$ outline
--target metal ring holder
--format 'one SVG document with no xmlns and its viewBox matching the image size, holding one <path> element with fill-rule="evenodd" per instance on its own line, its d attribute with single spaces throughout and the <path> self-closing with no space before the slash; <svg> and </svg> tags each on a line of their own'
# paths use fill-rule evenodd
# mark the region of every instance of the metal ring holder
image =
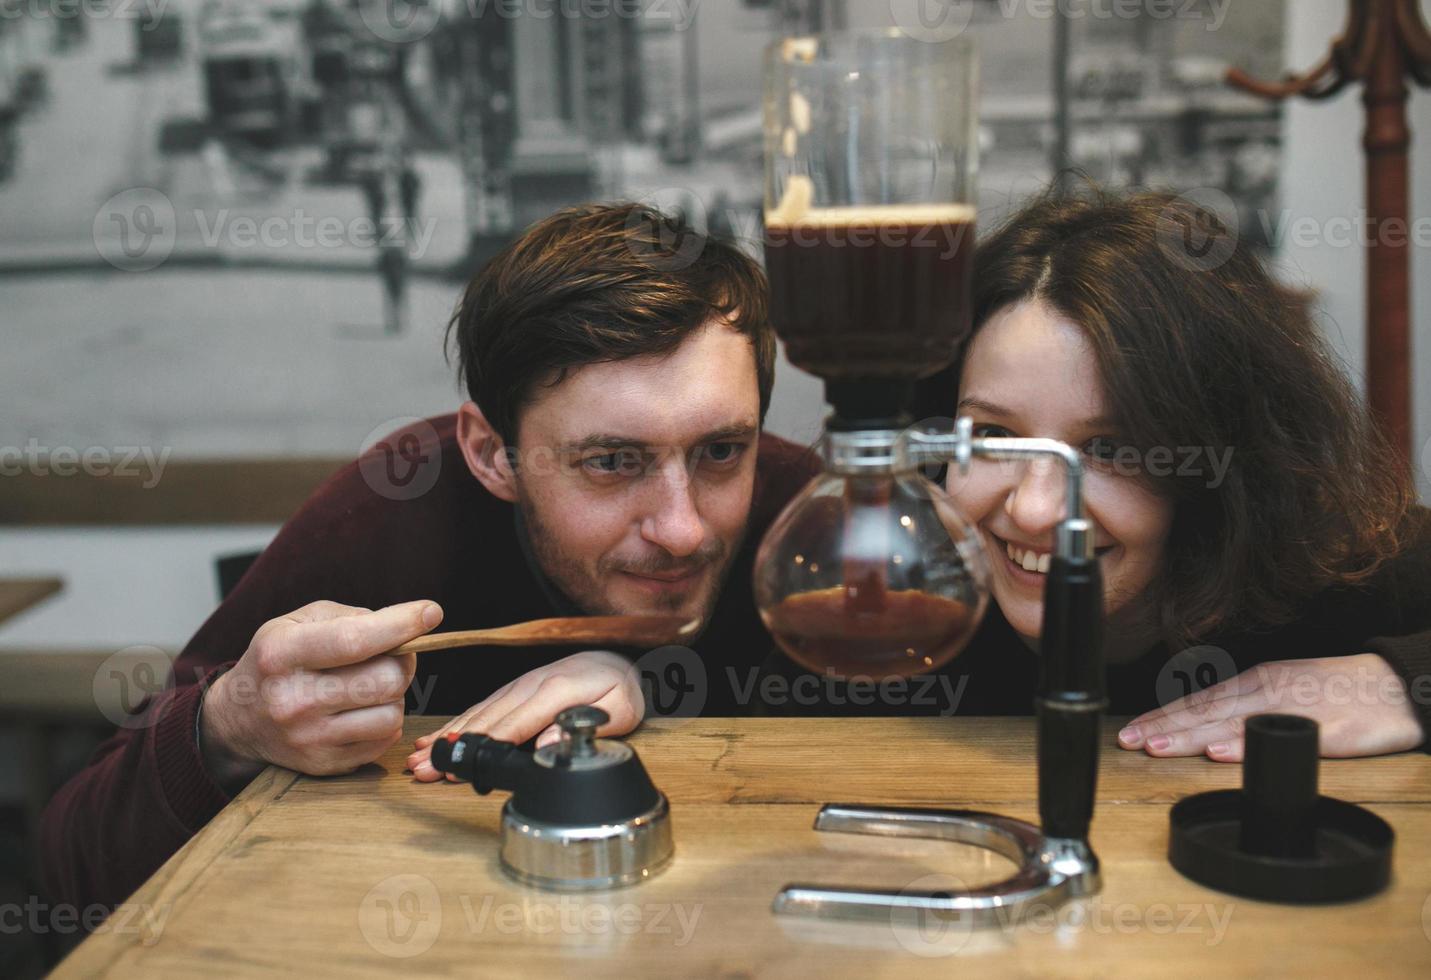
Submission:
<svg viewBox="0 0 1431 980">
<path fill-rule="evenodd" d="M 1040 826 L 989 812 L 826 804 L 814 822 L 815 831 L 943 840 L 986 848 L 1014 861 L 1019 870 L 1004 880 L 962 891 L 890 890 L 805 884 L 787 884 L 774 899 L 773 912 L 833 919 L 888 922 L 895 911 L 926 913 L 937 919 L 980 926 L 1015 924 L 1026 911 L 1051 909 L 1072 898 L 1094 894 L 1102 888 L 1099 862 L 1088 841 L 1096 787 L 1100 721 L 1107 702 L 1103 690 L 1101 578 L 1083 505 L 1081 459 L 1069 445 L 1049 439 L 972 438 L 970 419 L 960 418 L 953 433 L 905 432 L 903 452 L 912 463 L 952 462 L 965 472 L 972 456 L 996 459 L 1058 458 L 1067 471 L 1067 517 L 1058 525 L 1055 550 L 1045 586 L 1041 681 L 1036 699 Z"/>
</svg>

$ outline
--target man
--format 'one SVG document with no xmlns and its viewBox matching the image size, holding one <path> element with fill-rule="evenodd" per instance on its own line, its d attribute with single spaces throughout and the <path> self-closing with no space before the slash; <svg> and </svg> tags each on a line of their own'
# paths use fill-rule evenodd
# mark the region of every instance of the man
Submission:
<svg viewBox="0 0 1431 980">
<path fill-rule="evenodd" d="M 41 843 L 54 900 L 119 903 L 269 763 L 316 775 L 348 772 L 379 757 L 400 738 L 405 703 L 420 714 L 464 713 L 459 724 L 506 740 L 551 739 L 555 713 L 574 704 L 597 703 L 613 716 L 604 734 L 631 731 L 645 712 L 641 690 L 626 660 L 610 652 L 502 648 L 394 656 L 387 651 L 442 624 L 448 629 L 488 627 L 556 615 L 672 612 L 700 618 L 704 629 L 691 645 L 706 665 L 705 714 L 731 713 L 740 706 L 728 678 L 757 668 L 771 647 L 750 597 L 752 554 L 767 525 L 815 469 L 810 453 L 760 432 L 773 383 L 774 337 L 767 322 L 764 278 L 757 265 L 734 249 L 641 207 L 591 206 L 561 212 L 529 229 L 472 280 L 448 329 L 471 400 L 456 413 L 396 432 L 317 489 L 186 647 L 175 664 L 175 686 L 152 698 L 135 725 L 115 734 L 49 804 Z M 408 762 L 420 781 L 438 778 L 426 760 L 427 739 Z"/>
</svg>

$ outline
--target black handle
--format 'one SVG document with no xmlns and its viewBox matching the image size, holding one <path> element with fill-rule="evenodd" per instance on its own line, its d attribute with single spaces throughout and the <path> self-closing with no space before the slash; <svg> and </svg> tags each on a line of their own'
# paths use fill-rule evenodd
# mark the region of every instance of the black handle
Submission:
<svg viewBox="0 0 1431 980">
<path fill-rule="evenodd" d="M 1035 703 L 1038 733 L 1039 809 L 1043 832 L 1052 837 L 1086 839 L 1093 814 L 1096 789 L 1101 717 L 1106 705 L 1102 649 L 1103 593 L 1098 559 L 1052 557 L 1045 586 L 1045 605 L 1041 641 L 1041 677 Z"/>
<path fill-rule="evenodd" d="M 538 764 L 533 753 L 475 732 L 441 738 L 433 743 L 431 757 L 433 768 L 471 782 L 477 793 L 485 795 L 495 789 L 513 792 L 511 806 L 525 818 L 560 826 L 594 826 L 628 820 L 652 810 L 661 798 L 634 751 L 607 765 L 576 767 L 572 762 L 581 756 L 570 756 L 554 765 Z"/>
<path fill-rule="evenodd" d="M 1247 719 L 1243 768 L 1243 792 L 1246 804 L 1239 845 L 1244 852 L 1273 857 L 1306 858 L 1316 851 L 1316 811 L 1318 798 L 1319 726 L 1312 718 L 1279 714 L 1261 714 Z"/>
<path fill-rule="evenodd" d="M 515 791 L 523 776 L 532 766 L 532 754 L 523 752 L 514 744 L 496 740 L 479 733 L 467 733 L 456 737 L 448 736 L 439 739 L 432 744 L 431 759 L 433 767 L 440 772 L 449 773 L 472 783 L 477 793 L 485 795 L 496 789 Z"/>
</svg>

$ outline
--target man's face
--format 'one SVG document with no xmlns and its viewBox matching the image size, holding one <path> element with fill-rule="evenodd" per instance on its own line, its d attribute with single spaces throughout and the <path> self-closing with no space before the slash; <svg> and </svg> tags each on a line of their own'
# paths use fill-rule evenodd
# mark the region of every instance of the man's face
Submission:
<svg viewBox="0 0 1431 980">
<path fill-rule="evenodd" d="M 669 355 L 586 365 L 551 387 L 539 386 L 518 421 L 516 479 L 518 500 L 530 530 L 533 549 L 544 571 L 566 595 L 589 614 L 677 613 L 707 620 L 746 529 L 753 491 L 758 438 L 759 392 L 751 341 L 723 324 L 711 322 Z"/>
</svg>

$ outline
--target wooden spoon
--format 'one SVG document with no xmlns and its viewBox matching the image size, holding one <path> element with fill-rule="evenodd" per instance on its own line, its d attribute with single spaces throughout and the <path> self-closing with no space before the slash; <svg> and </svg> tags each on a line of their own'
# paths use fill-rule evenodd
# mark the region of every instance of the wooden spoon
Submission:
<svg viewBox="0 0 1431 980">
<path fill-rule="evenodd" d="M 695 633 L 701 620 L 672 615 L 644 615 L 640 616 L 594 616 L 540 619 L 502 627 L 429 634 L 404 643 L 390 652 L 396 654 L 417 653 L 479 645 L 517 646 L 606 644 L 624 646 L 657 646 L 678 641 Z"/>
</svg>

